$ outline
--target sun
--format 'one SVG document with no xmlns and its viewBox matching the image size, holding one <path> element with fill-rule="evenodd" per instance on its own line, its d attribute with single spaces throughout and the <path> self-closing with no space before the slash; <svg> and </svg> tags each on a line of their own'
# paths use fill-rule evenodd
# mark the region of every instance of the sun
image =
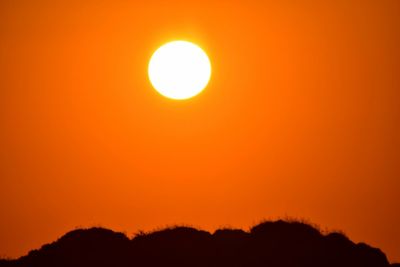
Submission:
<svg viewBox="0 0 400 267">
<path fill-rule="evenodd" d="M 155 51 L 150 60 L 148 68 L 148 73 L 150 81 L 154 88 L 162 95 L 168 98 L 179 100 L 182 100 L 190 98 L 200 93 L 207 85 L 211 76 L 211 63 L 206 53 L 197 45 L 187 41 L 173 41 L 163 45 Z"/>
</svg>

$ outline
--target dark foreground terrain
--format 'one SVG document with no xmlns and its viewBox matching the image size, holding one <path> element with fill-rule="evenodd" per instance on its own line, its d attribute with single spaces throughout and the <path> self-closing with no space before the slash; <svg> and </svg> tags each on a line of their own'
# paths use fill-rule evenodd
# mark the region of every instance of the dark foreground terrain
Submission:
<svg viewBox="0 0 400 267">
<path fill-rule="evenodd" d="M 213 234 L 186 227 L 177 227 L 140 235 L 130 239 L 123 234 L 100 228 L 74 230 L 68 233 L 55 242 L 45 245 L 38 250 L 31 251 L 28 255 L 16 260 L 0 260 L 0 266 L 59 267 L 69 266 L 74 267 L 109 266 L 118 267 L 131 266 L 162 267 L 166 266 L 183 267 L 206 267 L 213 266 L 217 267 L 234 266 L 253 267 L 257 266 L 284 267 L 327 267 L 334 266 L 339 267 L 356 266 L 369 267 L 400 266 L 396 264 L 389 264 L 384 253 L 377 249 L 363 243 L 355 244 L 342 234 L 338 233 L 323 234 L 312 226 L 299 222 L 289 222 L 281 221 L 265 222 L 254 227 L 248 233 L 241 230 L 218 230 Z"/>
</svg>

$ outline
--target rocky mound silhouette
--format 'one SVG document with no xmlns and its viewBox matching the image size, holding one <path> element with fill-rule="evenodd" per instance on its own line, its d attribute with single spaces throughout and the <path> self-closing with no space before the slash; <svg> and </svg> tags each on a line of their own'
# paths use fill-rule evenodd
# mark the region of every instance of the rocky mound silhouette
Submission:
<svg viewBox="0 0 400 267">
<path fill-rule="evenodd" d="M 315 228 L 302 222 L 278 220 L 273 222 L 269 220 L 254 227 L 248 232 L 234 229 L 221 229 L 212 234 L 208 232 L 186 227 L 179 227 L 171 228 L 146 234 L 140 234 L 130 239 L 124 234 L 101 228 L 82 229 L 71 231 L 53 243 L 45 245 L 38 250 L 33 250 L 27 255 L 15 260 L 0 260 L 0 267 L 12 266 L 31 267 L 96 267 L 110 266 L 117 267 L 152 266 L 197 267 L 213 266 L 218 267 L 259 267 L 263 266 L 278 267 L 334 267 L 383 267 L 387 266 L 396 267 L 400 265 L 396 264 L 390 265 L 384 253 L 363 243 L 355 244 L 344 235 L 340 233 L 323 234 Z"/>
</svg>

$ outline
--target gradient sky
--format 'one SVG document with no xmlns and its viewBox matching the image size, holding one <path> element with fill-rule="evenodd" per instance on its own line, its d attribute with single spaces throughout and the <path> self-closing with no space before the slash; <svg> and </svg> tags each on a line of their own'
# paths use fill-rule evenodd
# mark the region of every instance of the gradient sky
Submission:
<svg viewBox="0 0 400 267">
<path fill-rule="evenodd" d="M 16 257 L 55 239 L 71 229 L 99 225 L 132 234 L 137 231 L 183 223 L 209 230 L 225 226 L 248 228 L 262 219 L 289 216 L 306 219 L 330 230 L 342 230 L 353 240 L 366 242 L 383 250 L 391 261 L 400 261 L 400 18 L 400 0 L 278 1 L 156 1 L 101 0 L 97 1 L 1 0 L 0 8 L 0 256 Z M 147 65 L 151 55 L 161 44 L 179 39 L 195 42 L 208 52 L 214 70 L 209 86 L 198 97 L 181 102 L 164 98 L 151 88 L 147 75 Z"/>
</svg>

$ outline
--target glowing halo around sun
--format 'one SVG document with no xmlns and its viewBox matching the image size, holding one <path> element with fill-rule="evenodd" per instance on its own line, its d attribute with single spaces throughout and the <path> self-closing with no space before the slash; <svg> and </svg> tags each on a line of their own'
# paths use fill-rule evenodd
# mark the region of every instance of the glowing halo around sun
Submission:
<svg viewBox="0 0 400 267">
<path fill-rule="evenodd" d="M 173 41 L 163 45 L 155 51 L 150 60 L 148 68 L 148 73 L 150 81 L 154 88 L 162 95 L 168 98 L 179 100 L 188 99 L 200 93 L 207 85 L 211 76 L 211 63 L 206 53 L 198 46 L 190 42 L 184 41 Z"/>
</svg>

